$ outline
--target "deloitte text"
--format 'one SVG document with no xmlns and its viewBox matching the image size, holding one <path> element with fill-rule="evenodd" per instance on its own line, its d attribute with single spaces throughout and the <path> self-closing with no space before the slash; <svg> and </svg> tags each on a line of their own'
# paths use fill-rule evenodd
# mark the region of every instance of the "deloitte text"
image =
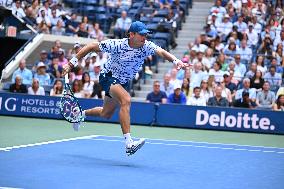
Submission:
<svg viewBox="0 0 284 189">
<path fill-rule="evenodd" d="M 222 127 L 235 128 L 252 129 L 259 130 L 257 129 L 264 130 L 274 130 L 275 126 L 274 125 L 270 125 L 271 123 L 270 119 L 266 117 L 264 117 L 260 118 L 256 113 L 251 115 L 251 116 L 247 113 L 237 112 L 237 116 L 233 115 L 229 115 L 224 111 L 222 111 L 218 114 L 210 114 L 205 110 L 197 110 L 196 116 L 196 120 L 195 124 L 198 126 L 209 125 L 215 127 Z"/>
</svg>

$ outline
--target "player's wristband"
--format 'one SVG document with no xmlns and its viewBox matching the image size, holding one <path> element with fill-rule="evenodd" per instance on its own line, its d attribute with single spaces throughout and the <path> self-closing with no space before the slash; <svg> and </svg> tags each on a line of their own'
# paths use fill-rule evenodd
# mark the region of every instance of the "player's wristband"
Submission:
<svg viewBox="0 0 284 189">
<path fill-rule="evenodd" d="M 78 60 L 75 56 L 71 58 L 70 63 L 74 66 L 72 67 L 77 67 L 78 65 Z"/>
<path fill-rule="evenodd" d="M 175 59 L 175 61 L 174 59 L 172 63 L 176 65 L 179 64 L 177 63 L 181 61 L 179 59 Z"/>
</svg>

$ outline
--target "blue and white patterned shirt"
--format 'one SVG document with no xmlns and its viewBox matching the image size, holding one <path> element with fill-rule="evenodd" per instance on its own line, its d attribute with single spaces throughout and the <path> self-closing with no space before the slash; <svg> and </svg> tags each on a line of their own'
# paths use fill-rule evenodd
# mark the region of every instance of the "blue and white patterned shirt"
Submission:
<svg viewBox="0 0 284 189">
<path fill-rule="evenodd" d="M 131 48 L 128 43 L 128 38 L 121 39 L 110 39 L 103 41 L 99 43 L 99 47 L 101 51 L 109 54 L 108 60 L 101 72 L 102 74 L 107 73 L 111 71 L 112 73 L 112 77 L 116 78 L 123 84 L 134 78 L 136 74 L 140 69 L 143 63 L 145 58 L 151 55 L 155 55 L 155 50 L 159 47 L 152 42 L 146 40 L 143 46 L 137 49 Z"/>
</svg>

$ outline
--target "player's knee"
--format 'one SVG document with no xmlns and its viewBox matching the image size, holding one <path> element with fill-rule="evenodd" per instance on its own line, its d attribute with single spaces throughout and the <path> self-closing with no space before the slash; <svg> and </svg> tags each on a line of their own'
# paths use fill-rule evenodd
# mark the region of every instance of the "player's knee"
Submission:
<svg viewBox="0 0 284 189">
<path fill-rule="evenodd" d="M 124 97 L 121 102 L 121 107 L 130 107 L 131 101 L 131 97 L 127 96 L 128 97 Z"/>
<path fill-rule="evenodd" d="M 101 114 L 101 118 L 102 117 L 106 119 L 110 119 L 112 117 L 112 113 L 106 113 L 102 112 Z"/>
</svg>

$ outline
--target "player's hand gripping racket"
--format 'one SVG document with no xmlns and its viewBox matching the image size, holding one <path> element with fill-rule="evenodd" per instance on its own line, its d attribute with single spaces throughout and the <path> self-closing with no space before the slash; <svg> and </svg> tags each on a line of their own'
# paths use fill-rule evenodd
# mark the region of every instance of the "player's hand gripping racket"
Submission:
<svg viewBox="0 0 284 189">
<path fill-rule="evenodd" d="M 65 84 L 63 92 L 63 96 L 61 97 L 60 104 L 60 110 L 61 114 L 68 122 L 73 123 L 77 123 L 81 121 L 83 121 L 82 110 L 77 98 L 74 95 L 69 84 L 69 80 L 68 75 L 67 73 L 65 76 Z"/>
</svg>

